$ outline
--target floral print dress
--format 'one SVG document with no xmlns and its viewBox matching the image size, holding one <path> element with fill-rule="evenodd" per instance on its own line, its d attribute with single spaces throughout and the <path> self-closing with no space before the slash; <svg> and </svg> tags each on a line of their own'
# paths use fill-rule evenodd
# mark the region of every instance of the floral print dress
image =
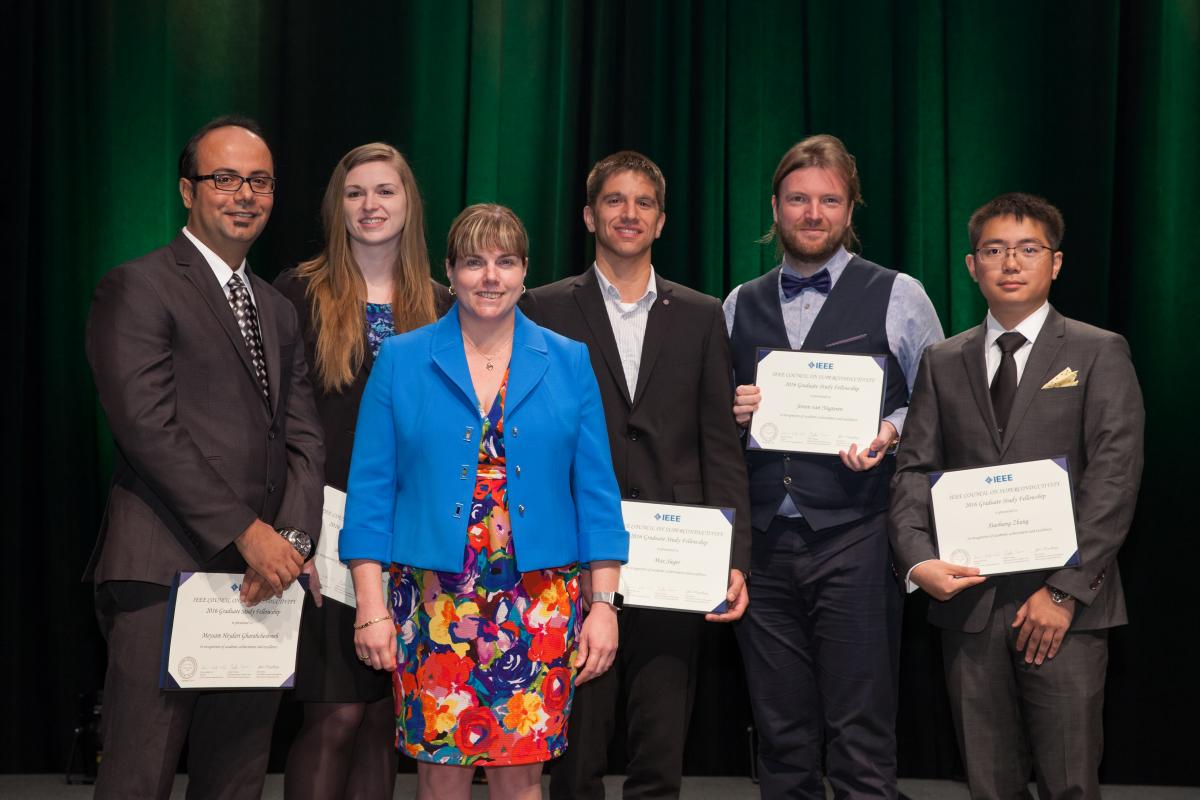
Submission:
<svg viewBox="0 0 1200 800">
<path fill-rule="evenodd" d="M 398 748 L 415 759 L 442 764 L 500 766 L 541 762 L 561 754 L 567 746 L 566 725 L 573 694 L 575 645 L 581 622 L 579 565 L 518 573 L 507 502 L 503 409 L 508 377 L 506 373 L 491 411 L 484 417 L 474 495 L 468 523 L 463 569 L 455 574 L 392 564 L 389 596 L 398 643 L 398 666 L 394 676 Z"/>
</svg>

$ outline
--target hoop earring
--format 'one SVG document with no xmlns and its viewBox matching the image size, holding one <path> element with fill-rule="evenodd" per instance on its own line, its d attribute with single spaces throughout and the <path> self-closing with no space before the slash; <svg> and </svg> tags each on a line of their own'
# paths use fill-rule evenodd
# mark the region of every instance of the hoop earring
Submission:
<svg viewBox="0 0 1200 800">
<path fill-rule="evenodd" d="M 456 293 L 452 286 L 448 288 L 449 293 L 452 297 L 456 295 Z"/>
<path fill-rule="evenodd" d="M 523 284 L 521 288 L 521 293 L 524 294 L 526 293 L 527 289 L 527 287 Z"/>
</svg>

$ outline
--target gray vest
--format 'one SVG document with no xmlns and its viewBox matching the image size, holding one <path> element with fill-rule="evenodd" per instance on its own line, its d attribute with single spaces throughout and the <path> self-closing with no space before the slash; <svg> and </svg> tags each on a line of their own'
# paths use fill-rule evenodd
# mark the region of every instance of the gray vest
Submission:
<svg viewBox="0 0 1200 800">
<path fill-rule="evenodd" d="M 847 469 L 837 456 L 810 455 L 748 450 L 746 454 L 750 484 L 752 525 L 765 531 L 787 493 L 814 531 L 845 524 L 886 509 L 889 483 L 896 466 L 891 455 L 870 471 L 859 473 Z M 855 256 L 846 266 L 821 309 L 803 345 L 804 351 L 887 355 L 884 417 L 908 401 L 907 383 L 895 355 L 891 353 L 886 331 L 886 316 L 896 272 Z M 780 266 L 745 284 L 739 289 L 731 343 L 736 384 L 754 384 L 757 348 L 790 348 L 778 296 Z"/>
</svg>

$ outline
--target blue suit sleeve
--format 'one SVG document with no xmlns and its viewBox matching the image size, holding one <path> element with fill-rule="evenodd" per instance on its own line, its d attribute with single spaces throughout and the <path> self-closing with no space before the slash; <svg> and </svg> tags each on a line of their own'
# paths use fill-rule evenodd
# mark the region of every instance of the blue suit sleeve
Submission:
<svg viewBox="0 0 1200 800">
<path fill-rule="evenodd" d="M 629 536 L 624 527 L 619 494 L 613 467 L 605 417 L 598 387 L 586 346 L 578 343 L 575 353 L 574 371 L 577 395 L 580 399 L 579 433 L 571 469 L 572 492 L 577 516 L 578 543 L 581 563 L 605 560 L 615 560 L 623 563 L 628 560 Z"/>
<path fill-rule="evenodd" d="M 396 354 L 393 340 L 387 340 L 382 347 L 370 375 L 360 404 L 348 483 L 348 493 L 344 523 L 339 540 L 339 557 L 344 563 L 354 559 L 366 559 L 390 564 L 394 521 L 394 510 L 400 478 L 397 466 L 397 439 L 393 406 Z"/>
</svg>

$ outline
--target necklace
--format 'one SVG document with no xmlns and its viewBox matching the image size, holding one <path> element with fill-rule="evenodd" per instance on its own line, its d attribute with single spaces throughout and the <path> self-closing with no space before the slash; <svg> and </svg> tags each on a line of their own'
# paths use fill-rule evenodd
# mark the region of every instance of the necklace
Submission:
<svg viewBox="0 0 1200 800">
<path fill-rule="evenodd" d="M 492 354 L 485 353 L 476 346 L 464 332 L 463 339 L 475 353 L 485 359 L 485 369 L 489 371 L 494 371 L 495 367 L 495 361 L 503 355 L 505 349 L 511 341 L 511 336 L 500 345 L 496 353 Z"/>
</svg>

